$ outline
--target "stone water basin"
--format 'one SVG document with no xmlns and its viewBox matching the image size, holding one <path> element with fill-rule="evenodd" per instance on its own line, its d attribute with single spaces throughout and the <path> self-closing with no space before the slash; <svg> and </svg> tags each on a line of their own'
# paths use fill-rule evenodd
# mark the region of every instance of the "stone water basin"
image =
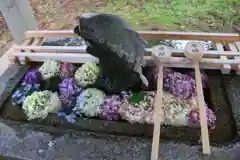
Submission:
<svg viewBox="0 0 240 160">
<path fill-rule="evenodd" d="M 0 111 L 1 118 L 16 121 L 39 124 L 47 126 L 54 126 L 58 128 L 74 129 L 75 130 L 96 132 L 110 134 L 134 136 L 142 136 L 151 137 L 153 132 L 153 124 L 142 124 L 136 123 L 132 124 L 124 120 L 114 121 L 105 120 L 97 118 L 80 118 L 74 123 L 68 123 L 63 117 L 59 117 L 55 114 L 50 114 L 43 120 L 34 120 L 28 121 L 26 116 L 21 108 L 12 105 L 11 100 L 11 95 L 18 85 L 20 80 L 29 69 L 36 66 L 36 64 L 30 64 L 30 65 L 19 68 L 19 66 L 13 66 L 0 78 L 5 78 L 5 82 L 9 75 L 7 73 L 14 69 L 15 73 L 11 77 L 12 81 L 11 88 L 4 92 L 5 94 L 3 100 L 7 100 L 1 105 L 1 113 Z M 222 76 L 221 71 L 211 70 L 204 70 L 208 77 L 207 88 L 204 89 L 205 100 L 209 107 L 216 115 L 216 125 L 214 129 L 209 129 L 209 132 L 211 145 L 216 145 L 230 143 L 237 137 L 236 117 L 232 111 L 233 103 L 229 103 L 230 92 L 231 88 L 229 88 L 230 84 L 227 85 L 225 82 L 229 82 L 226 79 L 234 76 Z M 181 141 L 185 143 L 198 144 L 200 139 L 200 128 L 195 126 L 181 126 L 163 125 L 161 128 L 161 138 L 171 141 Z M 84 45 L 84 41 L 80 39 L 73 39 L 69 38 L 67 39 L 49 39 L 49 42 L 44 43 L 43 45 L 57 45 L 61 46 L 64 45 L 69 46 Z M 180 41 L 161 41 L 155 42 L 153 41 L 149 43 L 153 45 L 156 43 L 159 44 L 159 43 L 168 44 L 176 48 L 182 47 L 178 45 Z M 177 69 L 181 72 L 187 72 L 191 69 Z M 208 49 L 211 49 L 211 43 L 207 42 Z M 156 90 L 156 86 L 151 86 L 150 90 Z M 148 72 L 149 67 L 145 68 L 145 72 Z"/>
</svg>

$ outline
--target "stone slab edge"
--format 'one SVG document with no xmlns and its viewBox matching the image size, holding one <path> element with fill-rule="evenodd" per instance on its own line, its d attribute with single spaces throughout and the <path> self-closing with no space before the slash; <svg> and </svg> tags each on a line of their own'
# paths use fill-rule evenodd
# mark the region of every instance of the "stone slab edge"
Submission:
<svg viewBox="0 0 240 160">
<path fill-rule="evenodd" d="M 11 94 L 15 88 L 18 83 L 19 83 L 21 79 L 29 68 L 31 66 L 21 66 L 16 64 L 12 64 L 0 77 L 0 110 L 1 108 L 1 107 L 6 100 Z"/>
<path fill-rule="evenodd" d="M 227 93 L 228 98 L 229 102 L 230 103 L 232 108 L 232 112 L 234 119 L 236 122 L 236 127 L 238 132 L 240 132 L 240 76 L 234 75 L 223 75 L 223 85 Z"/>
</svg>

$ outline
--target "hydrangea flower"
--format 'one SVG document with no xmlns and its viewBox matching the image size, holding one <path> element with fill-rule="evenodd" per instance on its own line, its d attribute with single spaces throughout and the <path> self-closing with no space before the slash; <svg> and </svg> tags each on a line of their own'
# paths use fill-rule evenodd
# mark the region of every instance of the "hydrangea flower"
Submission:
<svg viewBox="0 0 240 160">
<path fill-rule="evenodd" d="M 62 108 L 61 112 L 63 112 L 67 114 L 68 114 L 72 113 L 72 109 L 75 107 L 76 103 L 76 98 L 72 96 L 68 97 L 67 97 L 63 95 L 62 94 L 59 98 L 61 102 L 62 106 Z"/>
<path fill-rule="evenodd" d="M 24 100 L 22 108 L 23 108 L 24 112 L 28 118 L 28 120 L 36 119 L 39 118 L 44 119 L 47 117 L 48 113 L 54 113 L 58 112 L 61 108 L 61 103 L 58 97 L 57 93 L 54 93 L 50 91 L 46 90 L 47 91 L 34 92 Z"/>
<path fill-rule="evenodd" d="M 163 96 L 162 107 L 160 112 L 161 118 L 160 122 L 163 124 L 177 126 L 182 126 L 187 125 L 189 124 L 188 117 L 190 111 L 197 108 L 196 98 L 187 99 L 183 99 L 179 98 L 168 92 L 164 91 Z M 154 112 L 155 112 L 154 108 L 155 96 L 156 92 L 145 92 L 145 94 L 143 100 L 139 101 L 135 101 L 135 103 L 131 103 L 131 98 L 127 98 L 122 105 L 119 110 L 122 119 L 124 119 L 130 122 L 131 123 L 144 123 L 153 124 L 154 120 Z"/>
<path fill-rule="evenodd" d="M 75 67 L 72 63 L 64 62 L 65 63 L 61 64 L 60 72 L 60 76 L 63 78 L 69 77 L 73 76 L 76 68 Z"/>
<path fill-rule="evenodd" d="M 144 92 L 144 99 L 134 104 L 130 103 L 130 97 L 127 99 L 125 101 L 121 106 L 119 110 L 119 112 L 121 116 L 121 118 L 130 122 L 131 123 L 144 123 L 153 124 L 154 112 L 154 107 L 153 109 L 155 94 L 154 92 Z M 161 124 L 164 120 L 164 114 L 162 109 L 161 114 Z"/>
<path fill-rule="evenodd" d="M 45 80 L 58 75 L 60 74 L 60 63 L 54 60 L 52 60 L 48 59 L 50 60 L 45 61 L 41 67 L 39 69 L 40 72 L 44 80 Z"/>
<path fill-rule="evenodd" d="M 205 74 L 202 70 L 201 75 L 201 77 L 203 88 L 207 88 L 207 84 L 208 78 L 207 74 Z M 188 74 L 191 76 L 194 80 L 195 78 L 195 72 L 193 71 Z"/>
<path fill-rule="evenodd" d="M 105 93 L 100 90 L 99 90 L 95 88 L 89 88 L 85 90 L 77 97 L 76 105 L 74 109 L 72 110 L 77 111 L 79 111 L 85 115 L 85 116 L 90 117 L 98 116 L 100 114 L 102 105 L 104 101 L 105 95 Z"/>
<path fill-rule="evenodd" d="M 77 84 L 75 80 L 72 78 L 65 78 L 59 85 L 59 89 L 60 95 L 62 95 L 66 97 L 69 97 L 74 96 L 81 92 L 82 90 Z"/>
<path fill-rule="evenodd" d="M 80 111 L 78 111 L 67 114 L 64 112 L 60 112 L 62 111 L 58 112 L 57 111 L 57 116 L 64 117 L 68 123 L 73 123 L 77 121 L 75 120 L 79 117 L 81 117 L 81 115 Z"/>
<path fill-rule="evenodd" d="M 81 67 L 76 70 L 78 71 L 76 71 L 74 76 L 78 83 L 80 85 L 86 87 L 84 86 L 90 85 L 95 83 L 100 73 L 100 69 L 98 65 L 94 62 L 87 62 L 85 63 L 84 63 Z"/>
<path fill-rule="evenodd" d="M 208 126 L 212 129 L 214 129 L 215 128 L 216 116 L 213 111 L 206 106 L 205 108 L 207 120 Z M 200 123 L 200 118 L 199 109 L 193 109 L 195 110 L 191 110 L 189 114 L 189 123 L 192 125 L 198 125 L 199 127 Z"/>
<path fill-rule="evenodd" d="M 196 95 L 196 83 L 194 79 L 191 76 L 174 71 L 171 69 L 165 68 L 164 70 L 163 83 L 164 89 L 172 93 L 172 94 L 181 98 L 187 99 L 188 98 L 195 97 Z"/>
<path fill-rule="evenodd" d="M 107 120 L 119 120 L 120 118 L 120 114 L 118 112 L 120 107 L 122 103 L 122 100 L 120 96 L 116 95 L 110 95 L 112 96 L 107 96 L 104 101 L 104 105 L 103 103 L 101 112 L 100 117 Z"/>
<path fill-rule="evenodd" d="M 39 91 L 40 85 L 41 84 L 31 84 L 21 83 L 19 87 L 12 95 L 12 104 L 15 105 L 21 105 L 23 103 L 27 96 L 28 96 L 34 92 L 35 91 Z"/>
<path fill-rule="evenodd" d="M 23 80 L 24 83 L 29 84 L 40 84 L 41 79 L 41 77 L 42 79 L 41 74 L 38 69 L 33 69 L 29 71 L 28 71 L 24 77 Z"/>
<path fill-rule="evenodd" d="M 69 123 L 73 123 L 77 121 L 76 120 L 77 116 L 76 115 L 72 113 L 73 114 L 66 115 L 65 118 Z"/>
<path fill-rule="evenodd" d="M 179 98 L 168 92 L 164 92 L 163 99 L 163 108 L 165 116 L 165 120 L 164 124 L 168 125 L 179 126 L 183 126 L 188 125 L 188 116 L 190 111 L 197 108 L 196 98 L 195 97 L 190 99 L 183 99 Z"/>
</svg>

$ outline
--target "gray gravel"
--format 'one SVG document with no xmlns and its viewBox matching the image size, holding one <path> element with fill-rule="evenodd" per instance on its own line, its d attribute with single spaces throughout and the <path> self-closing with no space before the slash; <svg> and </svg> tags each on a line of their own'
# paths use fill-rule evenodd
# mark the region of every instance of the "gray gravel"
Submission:
<svg viewBox="0 0 240 160">
<path fill-rule="evenodd" d="M 36 125 L 24 124 L 2 120 L 0 122 L 0 154 L 6 156 L 23 159 L 36 160 L 80 160 L 146 160 L 150 159 L 151 139 L 138 138 L 134 137 L 113 136 L 89 133 L 90 132 L 83 132 L 63 131 L 59 129 L 51 128 L 47 128 L 52 132 L 46 133 L 44 127 Z M 201 146 L 190 146 L 183 144 L 177 144 L 172 142 L 168 143 L 162 142 L 160 148 L 160 153 L 163 160 L 195 160 L 202 159 L 201 152 Z M 225 160 L 235 160 L 240 159 L 240 144 L 236 144 L 235 146 L 219 148 L 212 147 L 212 156 L 208 159 Z"/>
</svg>

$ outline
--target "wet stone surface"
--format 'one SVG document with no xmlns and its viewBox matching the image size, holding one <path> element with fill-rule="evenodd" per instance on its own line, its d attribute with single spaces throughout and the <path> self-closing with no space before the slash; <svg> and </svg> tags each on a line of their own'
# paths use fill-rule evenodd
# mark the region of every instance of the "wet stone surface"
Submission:
<svg viewBox="0 0 240 160">
<path fill-rule="evenodd" d="M 12 92 L 15 87 L 19 82 L 20 80 L 28 69 L 29 69 L 29 66 L 21 66 L 17 65 L 13 64 L 15 65 L 10 66 L 6 72 L 1 76 L 0 77 L 0 109 L 4 102 Z"/>
<path fill-rule="evenodd" d="M 240 129 L 240 76 L 238 76 L 233 74 L 231 75 L 223 75 L 223 80 L 224 86 L 226 90 L 229 102 L 230 103 L 232 107 L 232 112 L 235 120 L 236 122 L 236 126 L 239 133 Z"/>
<path fill-rule="evenodd" d="M 77 159 L 86 160 L 146 160 L 150 159 L 151 139 L 147 139 L 132 137 L 115 136 L 96 134 L 85 132 L 80 132 L 76 133 L 68 130 L 62 131 L 63 130 L 48 127 L 48 131 L 51 130 L 50 133 L 45 132 L 45 128 L 37 125 L 23 124 L 2 120 L 0 122 L 0 154 L 4 156 L 13 157 L 22 159 L 47 160 L 79 160 Z M 184 160 L 188 159 L 193 160 L 199 160 L 203 158 L 201 151 L 201 146 L 190 146 L 183 144 L 161 142 L 160 149 L 160 154 L 163 160 Z M 239 156 L 240 144 L 235 144 L 237 145 L 219 148 L 212 147 L 212 154 L 210 158 L 212 160 L 236 160 L 240 158 Z"/>
</svg>

